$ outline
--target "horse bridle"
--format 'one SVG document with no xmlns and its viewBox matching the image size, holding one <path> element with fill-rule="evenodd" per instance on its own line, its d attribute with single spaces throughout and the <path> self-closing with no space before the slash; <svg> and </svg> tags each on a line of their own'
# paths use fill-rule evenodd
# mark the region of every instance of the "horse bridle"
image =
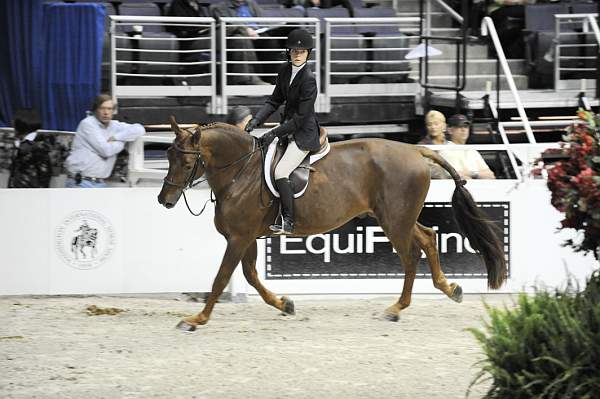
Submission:
<svg viewBox="0 0 600 399">
<path fill-rule="evenodd" d="M 181 148 L 174 141 L 169 148 L 184 154 L 196 155 L 196 159 L 191 173 L 182 185 L 174 182 L 165 177 L 163 180 L 166 184 L 170 185 L 182 190 L 184 200 L 189 211 L 192 215 L 197 216 L 201 215 L 204 211 L 208 202 L 217 202 L 213 199 L 212 190 L 210 196 L 199 213 L 194 213 L 189 206 L 185 192 L 188 188 L 192 188 L 199 184 L 208 180 L 208 177 L 194 182 L 194 178 L 200 165 L 206 170 L 205 164 L 201 156 L 201 151 L 197 150 L 189 150 Z M 253 137 L 253 147 L 251 151 L 238 159 L 222 167 L 217 168 L 216 172 L 212 174 L 213 176 L 228 169 L 229 168 L 246 159 L 246 161 L 242 168 L 238 171 L 230 183 L 231 184 L 235 183 L 235 182 L 247 167 L 254 153 L 262 149 L 262 147 L 257 148 L 256 143 L 257 139 Z"/>
<path fill-rule="evenodd" d="M 205 168 L 205 164 L 201 157 L 201 152 L 197 150 L 188 150 L 180 148 L 177 144 L 173 143 L 168 150 L 172 148 L 181 153 L 185 154 L 189 154 L 196 155 L 196 159 L 191 173 L 182 185 L 174 182 L 170 180 L 166 177 L 163 179 L 166 184 L 173 186 L 180 189 L 184 192 L 187 188 L 191 188 L 202 182 L 194 183 L 194 176 L 196 175 L 199 165 L 203 165 L 201 166 Z"/>
</svg>

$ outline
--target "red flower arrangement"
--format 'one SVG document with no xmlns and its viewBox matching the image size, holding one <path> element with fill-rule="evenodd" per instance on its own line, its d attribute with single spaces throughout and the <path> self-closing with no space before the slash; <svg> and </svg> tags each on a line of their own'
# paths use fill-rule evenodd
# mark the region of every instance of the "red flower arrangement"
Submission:
<svg viewBox="0 0 600 399">
<path fill-rule="evenodd" d="M 561 228 L 572 228 L 582 233 L 583 239 L 576 241 L 572 239 L 566 241 L 564 245 L 573 247 L 575 251 L 593 252 L 595 257 L 599 258 L 600 234 L 600 132 L 597 126 L 593 113 L 579 110 L 578 117 L 586 122 L 573 124 L 566 135 L 560 149 L 547 150 L 544 154 L 560 153 L 565 158 L 548 169 L 548 187 L 551 192 L 551 203 L 556 209 L 565 214 L 565 218 L 561 222 Z"/>
</svg>

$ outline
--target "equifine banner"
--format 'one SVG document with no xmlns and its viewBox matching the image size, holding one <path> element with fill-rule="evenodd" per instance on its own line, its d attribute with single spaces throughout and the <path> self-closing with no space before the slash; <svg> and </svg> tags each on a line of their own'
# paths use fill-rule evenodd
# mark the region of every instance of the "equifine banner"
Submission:
<svg viewBox="0 0 600 399">
<path fill-rule="evenodd" d="M 376 220 L 370 217 L 354 218 L 343 226 L 328 233 L 313 235 L 305 238 L 285 236 L 267 239 L 266 250 L 265 278 L 269 280 L 296 279 L 377 279 L 404 278 L 404 271 L 398 256 Z M 420 223 L 434 229 L 437 234 L 437 241 L 442 267 L 446 276 L 457 278 L 487 279 L 487 274 L 482 259 L 471 246 L 468 239 L 461 233 L 454 219 L 451 203 L 446 202 L 426 203 L 419 219 Z M 510 271 L 510 202 L 479 202 L 478 206 L 496 226 Z M 423 252 L 418 265 L 417 278 L 429 278 L 431 273 Z"/>
</svg>

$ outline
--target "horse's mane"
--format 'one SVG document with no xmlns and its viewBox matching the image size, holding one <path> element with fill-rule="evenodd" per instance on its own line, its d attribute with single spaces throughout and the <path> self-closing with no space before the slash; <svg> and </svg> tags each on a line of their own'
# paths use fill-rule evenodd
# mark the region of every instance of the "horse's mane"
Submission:
<svg viewBox="0 0 600 399">
<path fill-rule="evenodd" d="M 198 129 L 199 129 L 201 135 L 205 133 L 205 132 L 218 131 L 217 134 L 221 135 L 226 134 L 228 138 L 238 141 L 241 140 L 247 140 L 253 137 L 247 133 L 236 126 L 222 122 L 214 122 L 212 123 L 203 125 L 199 125 Z"/>
</svg>

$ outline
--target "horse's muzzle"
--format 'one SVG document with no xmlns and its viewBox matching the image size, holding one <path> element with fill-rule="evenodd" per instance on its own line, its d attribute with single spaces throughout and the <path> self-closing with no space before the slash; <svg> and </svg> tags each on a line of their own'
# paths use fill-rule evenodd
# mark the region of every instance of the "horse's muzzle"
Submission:
<svg viewBox="0 0 600 399">
<path fill-rule="evenodd" d="M 157 197 L 158 202 L 166 208 L 169 209 L 173 208 L 176 204 L 179 198 L 179 195 L 176 196 L 164 194 L 161 190 L 161 192 Z"/>
<path fill-rule="evenodd" d="M 175 205 L 174 203 L 166 202 L 167 203 L 163 203 L 164 207 L 167 207 L 165 208 L 170 209 L 174 207 Z"/>
</svg>

